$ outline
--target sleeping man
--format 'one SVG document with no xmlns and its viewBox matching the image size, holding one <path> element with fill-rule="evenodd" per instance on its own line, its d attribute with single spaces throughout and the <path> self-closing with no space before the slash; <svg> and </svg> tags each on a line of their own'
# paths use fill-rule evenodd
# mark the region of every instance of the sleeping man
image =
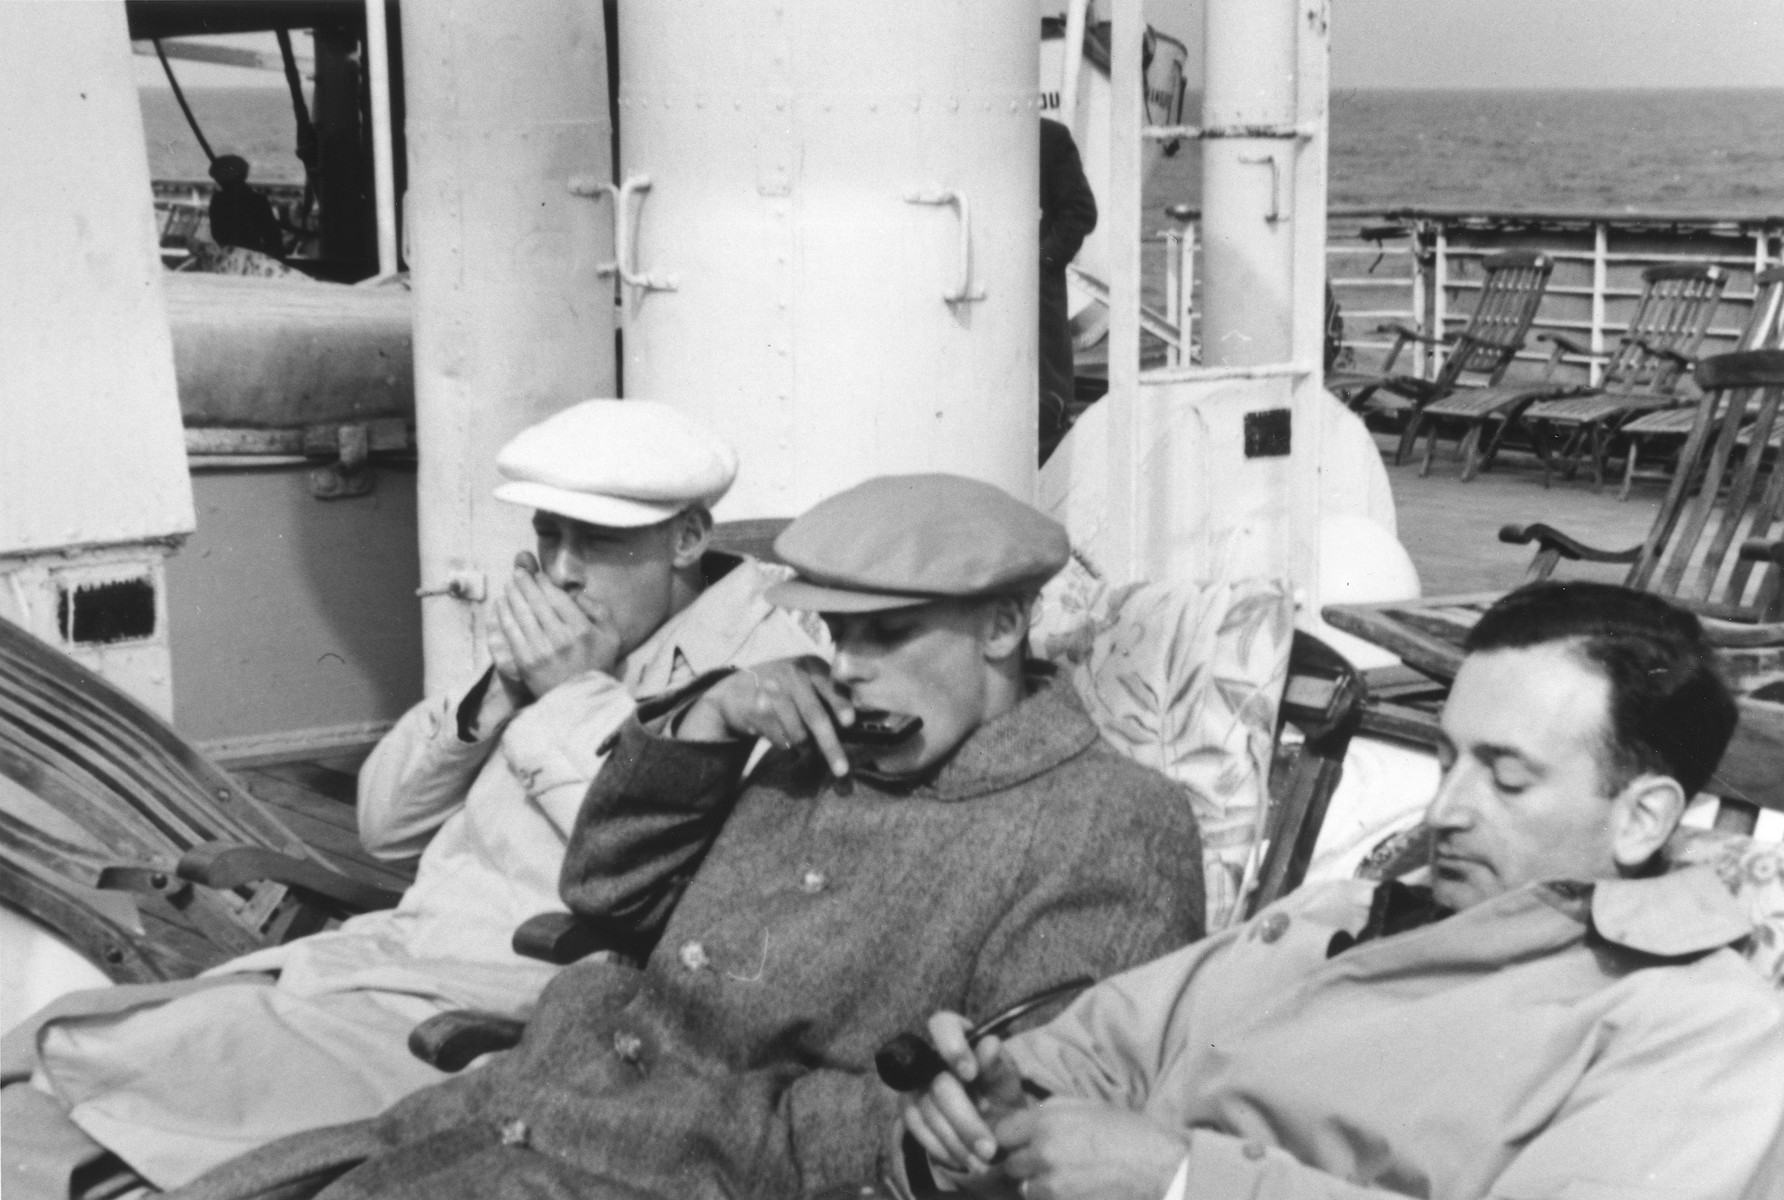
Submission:
<svg viewBox="0 0 1784 1200">
<path fill-rule="evenodd" d="M 1751 923 L 1709 866 L 1667 871 L 1662 852 L 1688 798 L 1711 777 L 1737 716 L 1696 618 L 1652 595 L 1604 585 L 1539 583 L 1502 598 L 1475 626 L 1442 718 L 1443 779 L 1425 817 L 1436 838 L 1430 889 L 1352 881 L 1307 886 L 1239 927 L 1103 983 L 1042 1029 L 969 1049 L 961 1016 L 936 1014 L 929 1032 L 952 1069 L 906 1106 L 905 1183 L 923 1194 L 931 1172 L 974 1194 L 1064 1200 L 1423 1196 L 1439 1200 L 1777 1196 L 1761 1162 L 1784 1119 L 1784 1018 L 1778 998 L 1736 952 Z"/>
<path fill-rule="evenodd" d="M 498 499 L 532 508 L 537 554 L 523 554 L 485 616 L 492 667 L 468 686 L 417 705 L 385 737 L 361 770 L 358 813 L 363 842 L 392 861 L 420 857 L 418 876 L 395 910 L 354 917 L 339 928 L 229 962 L 169 1003 L 168 993 L 191 985 L 114 988 L 70 998 L 36 1035 L 38 1088 L 7 1087 L 6 1164 L 10 1196 L 26 1163 L 50 1195 L 64 1195 L 72 1164 L 97 1154 L 96 1141 L 158 1187 L 170 1187 L 263 1142 L 300 1130 L 368 1116 L 444 1075 L 410 1056 L 405 1042 L 413 1025 L 442 1010 L 471 1007 L 524 1016 L 555 969 L 512 952 L 512 931 L 529 916 L 563 907 L 556 889 L 570 828 L 603 756 L 598 748 L 644 696 L 679 686 L 716 667 L 817 652 L 818 642 L 763 593 L 789 572 L 708 550 L 712 507 L 732 483 L 737 461 L 730 447 L 663 404 L 598 400 L 574 406 L 519 434 L 498 456 Z M 7 1063 L 8 1075 L 31 1071 L 29 1044 L 21 1064 Z"/>
<path fill-rule="evenodd" d="M 1029 603 L 1069 556 L 1063 528 L 994 487 L 955 476 L 876 478 L 821 503 L 783 532 L 775 547 L 798 575 L 768 592 L 775 604 L 822 613 L 834 640 L 833 666 L 809 656 L 706 677 L 624 724 L 576 822 L 562 883 L 569 907 L 645 963 L 583 962 L 567 968 L 547 986 L 520 1045 L 458 1079 L 413 1095 L 378 1119 L 297 1136 L 248 1155 L 193 1183 L 181 1196 L 478 1197 L 799 1197 L 873 1183 L 899 1097 L 873 1074 L 874 1050 L 940 1005 L 986 1016 L 1033 992 L 1080 975 L 1102 976 L 1199 937 L 1203 904 L 1199 836 L 1185 791 L 1104 745 L 1069 683 L 1026 656 Z"/>
</svg>

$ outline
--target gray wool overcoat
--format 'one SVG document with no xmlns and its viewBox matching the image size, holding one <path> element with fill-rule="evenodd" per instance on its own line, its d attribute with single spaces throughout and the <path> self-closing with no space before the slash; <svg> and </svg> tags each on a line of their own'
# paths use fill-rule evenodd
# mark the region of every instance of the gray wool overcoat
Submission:
<svg viewBox="0 0 1784 1200">
<path fill-rule="evenodd" d="M 749 745 L 675 742 L 635 720 L 624 728 L 579 817 L 562 879 L 565 901 L 616 939 L 650 951 L 643 970 L 595 961 L 568 967 L 547 987 L 520 1047 L 463 1076 L 413 1095 L 376 1120 L 299 1135 L 247 1155 L 191 1184 L 191 1197 L 303 1196 L 326 1184 L 328 1200 L 364 1197 L 797 1197 L 880 1178 L 898 1098 L 874 1076 L 874 1050 L 942 1007 L 981 1017 L 1076 974 L 1105 976 L 1195 940 L 1204 932 L 1199 833 L 1180 787 L 1103 744 L 1068 683 L 1040 673 L 1023 703 L 977 730 L 928 782 L 906 787 L 858 776 L 835 782 L 815 754 L 770 754 L 739 790 Z"/>
</svg>

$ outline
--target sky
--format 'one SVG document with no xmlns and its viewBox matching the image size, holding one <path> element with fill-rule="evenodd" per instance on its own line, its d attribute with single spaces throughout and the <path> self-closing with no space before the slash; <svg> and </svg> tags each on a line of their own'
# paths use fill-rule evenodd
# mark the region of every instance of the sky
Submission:
<svg viewBox="0 0 1784 1200">
<path fill-rule="evenodd" d="M 1332 0 L 1332 86 L 1336 88 L 1541 88 L 1784 87 L 1784 0 Z"/>
<path fill-rule="evenodd" d="M 1553 88 L 1784 87 L 1784 0 L 1332 0 L 1332 88 Z M 183 86 L 284 86 L 279 73 L 176 60 L 175 70 Z M 1149 19 L 1170 33 L 1192 34 L 1200 19 L 1200 4 L 1179 0 L 1147 0 Z M 135 59 L 139 86 L 166 86 L 158 63 L 152 56 Z M 277 53 L 271 34 L 218 38 L 219 42 Z M 306 37 L 295 46 L 299 56 L 310 53 Z"/>
</svg>

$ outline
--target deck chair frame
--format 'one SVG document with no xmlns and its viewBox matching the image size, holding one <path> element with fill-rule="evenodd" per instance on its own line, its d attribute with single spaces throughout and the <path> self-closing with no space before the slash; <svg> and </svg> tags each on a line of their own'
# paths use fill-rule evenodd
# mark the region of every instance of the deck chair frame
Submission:
<svg viewBox="0 0 1784 1200">
<path fill-rule="evenodd" d="M 12 623 L 0 619 L 0 833 L 0 897 L 70 943 L 116 982 L 149 982 L 190 976 L 225 959 L 319 929 L 330 919 L 395 902 L 396 894 L 349 877 L 312 848 L 229 774 L 206 759 L 154 714 L 105 680 Z"/>
<path fill-rule="evenodd" d="M 1737 351 L 1784 348 L 1784 266 L 1774 266 L 1756 273 L 1749 317 L 1733 348 Z M 1695 414 L 1688 405 L 1633 416 L 1622 423 L 1618 431 L 1626 445 L 1624 471 L 1619 498 L 1627 500 L 1639 472 L 1638 463 L 1642 450 L 1657 441 L 1682 442 L 1689 434 Z M 1650 472 L 1649 477 L 1668 479 L 1671 474 Z"/>
<path fill-rule="evenodd" d="M 1531 251 L 1510 251 L 1489 255 L 1482 260 L 1483 279 L 1477 305 L 1460 332 L 1441 338 L 1431 338 L 1399 325 L 1383 326 L 1381 332 L 1394 332 L 1398 336 L 1380 377 L 1349 386 L 1352 407 L 1406 412 L 1406 421 L 1395 462 L 1404 462 L 1429 422 L 1424 417 L 1432 406 L 1452 396 L 1496 388 L 1518 352 L 1522 350 L 1555 262 L 1549 255 Z M 1433 380 L 1389 373 L 1402 348 L 1411 341 L 1448 349 Z M 1472 463 L 1479 456 L 1477 429 L 1465 439 L 1465 458 Z M 1429 470 L 1432 448 L 1428 445 L 1422 471 Z M 1431 426 L 1430 440 L 1434 444 L 1435 426 Z"/>
<path fill-rule="evenodd" d="M 1732 635 L 1750 643 L 1784 639 L 1784 598 L 1775 546 L 1784 532 L 1784 476 L 1775 450 L 1767 449 L 1779 431 L 1780 400 L 1784 395 L 1784 350 L 1759 350 L 1716 356 L 1700 362 L 1693 375 L 1703 392 L 1668 492 L 1643 544 L 1622 551 L 1592 548 L 1546 525 L 1506 526 L 1499 534 L 1506 543 L 1539 545 L 1528 578 L 1548 578 L 1561 560 L 1630 564 L 1626 585 L 1666 596 L 1706 617 L 1749 627 Z"/>
<path fill-rule="evenodd" d="M 1506 433 L 1516 427 L 1526 434 L 1543 464 L 1546 487 L 1559 459 L 1570 478 L 1583 457 L 1591 462 L 1594 490 L 1602 487 L 1605 460 L 1611 436 L 1620 424 L 1638 413 L 1677 406 L 1674 392 L 1692 366 L 1718 308 L 1729 274 L 1714 264 L 1668 263 L 1644 270 L 1642 296 L 1615 351 L 1599 355 L 1560 334 L 1540 335 L 1556 347 L 1549 364 L 1552 372 L 1563 352 L 1583 358 L 1605 359 L 1602 381 L 1596 388 L 1580 389 L 1573 395 L 1531 401 L 1510 401 L 1489 417 L 1500 422 L 1486 456 L 1489 463 Z M 1563 433 L 1558 451 L 1550 445 Z"/>
</svg>

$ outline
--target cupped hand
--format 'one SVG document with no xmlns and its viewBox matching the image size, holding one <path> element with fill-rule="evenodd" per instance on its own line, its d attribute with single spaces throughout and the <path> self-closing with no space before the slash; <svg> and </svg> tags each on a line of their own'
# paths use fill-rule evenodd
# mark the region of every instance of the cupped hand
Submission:
<svg viewBox="0 0 1784 1200">
<path fill-rule="evenodd" d="M 765 738 L 781 749 L 815 743 L 836 777 L 845 776 L 850 768 L 837 731 L 854 723 L 856 713 L 847 692 L 831 679 L 828 665 L 818 656 L 802 656 L 741 669 L 720 680 L 700 696 L 681 721 L 677 733 L 682 739 L 710 741 L 739 738 Z"/>
<path fill-rule="evenodd" d="M 495 669 L 506 683 L 522 685 L 537 698 L 565 682 L 593 670 L 611 674 L 619 658 L 621 634 L 605 604 L 581 591 L 567 592 L 542 575 L 532 554 L 524 552 L 516 556 L 514 573 L 492 606 L 494 624 L 488 640 Z"/>
<path fill-rule="evenodd" d="M 1024 1200 L 1155 1200 L 1164 1195 L 1187 1151 L 1186 1144 L 1140 1114 L 1101 1101 L 1057 1098 L 1009 1115 L 994 1124 L 998 1142 L 1010 1154 L 1002 1168 L 1020 1183 Z"/>
<path fill-rule="evenodd" d="M 992 1129 L 1000 1120 L 1033 1104 L 1022 1088 L 1020 1076 L 998 1037 L 986 1037 L 973 1047 L 967 1040 L 968 1023 L 964 1017 L 944 1010 L 931 1017 L 929 1025 L 930 1040 L 948 1067 L 925 1091 L 908 1097 L 903 1113 L 904 1126 L 936 1163 L 970 1176 L 990 1170 L 1000 1145 Z"/>
</svg>

